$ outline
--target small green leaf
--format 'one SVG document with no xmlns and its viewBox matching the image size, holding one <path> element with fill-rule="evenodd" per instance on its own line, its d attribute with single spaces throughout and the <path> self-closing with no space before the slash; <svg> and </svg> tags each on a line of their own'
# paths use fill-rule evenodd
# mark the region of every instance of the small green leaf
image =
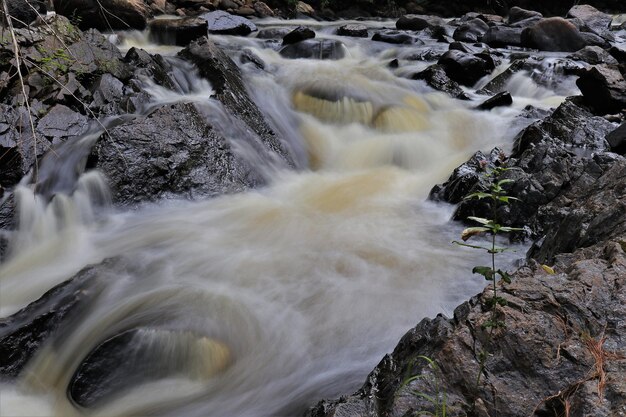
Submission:
<svg viewBox="0 0 626 417">
<path fill-rule="evenodd" d="M 499 228 L 499 231 L 506 232 L 521 231 L 525 230 L 523 228 L 509 227 L 504 226 Z"/>
<path fill-rule="evenodd" d="M 502 280 L 508 284 L 512 283 L 511 282 L 511 277 L 509 273 L 505 271 L 499 270 L 497 270 L 497 274 L 498 274 L 501 276 Z"/>
<path fill-rule="evenodd" d="M 509 183 L 513 183 L 515 181 L 511 179 L 504 179 L 497 182 L 498 187 Z"/>
<path fill-rule="evenodd" d="M 485 277 L 485 279 L 490 281 L 494 279 L 495 274 L 492 268 L 491 267 L 483 266 L 477 266 L 472 269 L 472 273 L 477 274 L 479 274 Z"/>
<path fill-rule="evenodd" d="M 466 200 L 473 199 L 477 199 L 479 200 L 485 198 L 491 198 L 492 196 L 491 194 L 483 192 L 475 192 L 477 193 L 472 193 L 468 195 L 463 199 Z"/>
<path fill-rule="evenodd" d="M 452 241 L 452 243 L 462 246 L 474 249 L 480 249 L 490 252 L 492 248 L 480 246 L 468 244 L 457 241 Z"/>
<path fill-rule="evenodd" d="M 519 199 L 515 197 L 509 196 L 501 196 L 497 197 L 498 201 L 502 202 L 506 204 L 507 204 L 512 200 L 518 200 L 519 202 Z"/>
</svg>

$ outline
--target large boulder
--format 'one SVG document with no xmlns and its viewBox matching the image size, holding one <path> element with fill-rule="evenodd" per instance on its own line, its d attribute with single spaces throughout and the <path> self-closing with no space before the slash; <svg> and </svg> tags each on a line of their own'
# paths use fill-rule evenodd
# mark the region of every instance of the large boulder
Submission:
<svg viewBox="0 0 626 417">
<path fill-rule="evenodd" d="M 523 46 L 534 48 L 545 51 L 574 52 L 585 47 L 587 43 L 576 26 L 562 18 L 555 17 L 542 20 L 530 27 L 523 30 L 521 41 Z"/>
<path fill-rule="evenodd" d="M 612 16 L 610 14 L 604 13 L 592 6 L 587 4 L 575 5 L 567 12 L 567 17 L 580 20 L 582 24 L 581 30 L 591 32 L 604 38 L 612 40 L 613 36 L 610 32 L 610 28 L 612 20 Z"/>
<path fill-rule="evenodd" d="M 346 49 L 342 42 L 336 40 L 326 39 L 310 39 L 307 40 L 284 46 L 279 52 L 281 56 L 291 59 L 305 58 L 308 59 L 328 59 L 335 60 L 343 58 L 346 52 Z"/>
<path fill-rule="evenodd" d="M 619 112 L 626 108 L 626 81 L 620 71 L 615 67 L 604 65 L 597 65 L 587 70 L 582 72 L 576 83 L 580 89 L 586 102 L 593 108 L 596 113 L 602 114 Z"/>
<path fill-rule="evenodd" d="M 488 24 L 479 18 L 476 18 L 471 20 L 464 22 L 460 25 L 456 29 L 453 34 L 453 39 L 457 41 L 473 43 L 480 41 L 482 37 L 489 28 Z"/>
<path fill-rule="evenodd" d="M 474 85 L 478 80 L 492 72 L 495 68 L 495 64 L 492 58 L 487 54 L 473 54 L 467 53 L 457 50 L 449 50 L 439 59 L 438 64 L 442 66 L 449 77 L 453 80 L 463 85 L 470 86 Z"/>
<path fill-rule="evenodd" d="M 95 28 L 99 30 L 116 30 L 137 29 L 142 30 L 146 27 L 147 21 L 147 9 L 144 3 L 138 0 L 53 0 L 55 12 L 72 19 L 83 30 L 91 28 Z"/>
<path fill-rule="evenodd" d="M 200 17 L 208 22 L 208 29 L 210 33 L 226 35 L 233 35 L 246 36 L 252 32 L 257 31 L 256 25 L 244 17 L 233 15 L 224 11 L 214 11 L 201 15 Z"/>
<path fill-rule="evenodd" d="M 465 92 L 459 85 L 459 84 L 451 79 L 441 65 L 435 64 L 420 72 L 413 74 L 411 78 L 415 80 L 421 80 L 425 81 L 427 85 L 438 91 L 442 91 L 452 97 L 463 100 L 469 100 L 469 96 Z"/>
</svg>

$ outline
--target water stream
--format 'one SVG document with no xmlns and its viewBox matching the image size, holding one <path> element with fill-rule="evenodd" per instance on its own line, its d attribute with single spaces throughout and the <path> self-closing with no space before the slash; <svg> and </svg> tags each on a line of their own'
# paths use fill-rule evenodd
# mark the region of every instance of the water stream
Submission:
<svg viewBox="0 0 626 417">
<path fill-rule="evenodd" d="M 510 148 L 513 135 L 530 121 L 518 117 L 527 103 L 546 108 L 564 99 L 563 92 L 538 87 L 527 74 L 512 80 L 516 104 L 484 113 L 428 89 L 424 84 L 402 78 L 385 66 L 391 57 L 408 57 L 407 47 L 395 48 L 358 39 L 344 39 L 349 56 L 339 61 L 287 60 L 256 38 L 214 37 L 234 51 L 247 48 L 267 63 L 263 72 L 246 63 L 241 66 L 251 94 L 272 125 L 285 137 L 298 169 L 288 169 L 251 145 L 235 148 L 252 163 L 267 166 L 268 187 L 200 201 L 169 200 L 128 210 L 111 208 L 103 175 L 92 171 L 77 176 L 72 187 L 60 186 L 66 177 L 57 171 L 53 196 L 37 193 L 26 183 L 17 189 L 21 224 L 11 239 L 10 256 L 0 267 L 0 312 L 3 317 L 15 312 L 88 265 L 114 257 L 113 266 L 101 269 L 97 296 L 72 329 L 43 349 L 28 365 L 17 384 L 0 386 L 1 415 L 112 416 L 146 415 L 250 417 L 299 415 L 318 399 L 354 391 L 386 352 L 391 351 L 401 336 L 424 317 L 450 312 L 463 300 L 479 291 L 485 284 L 470 273 L 471 266 L 485 262 L 482 254 L 451 245 L 462 227 L 449 221 L 453 207 L 426 201 L 429 190 L 478 149 L 487 150 L 496 145 Z M 139 380 L 108 395 L 91 407 L 79 407 L 68 399 L 67 388 L 79 364 L 99 343 L 135 328 L 128 344 L 128 370 L 120 377 Z M 146 85 L 156 105 L 184 100 L 202 107 L 231 140 L 243 132 L 232 128 L 227 115 L 212 97 L 211 86 L 187 69 L 188 87 L 173 92 Z M 522 248 L 503 262 L 511 262 L 523 256 Z M 332 37 L 320 23 L 319 34 Z M 431 46 L 411 47 L 420 52 Z"/>
</svg>

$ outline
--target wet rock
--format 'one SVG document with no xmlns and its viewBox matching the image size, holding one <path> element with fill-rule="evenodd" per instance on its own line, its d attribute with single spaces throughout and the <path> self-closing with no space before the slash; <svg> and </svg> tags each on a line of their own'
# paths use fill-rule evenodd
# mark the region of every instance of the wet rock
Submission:
<svg viewBox="0 0 626 417">
<path fill-rule="evenodd" d="M 413 44 L 417 42 L 422 42 L 408 34 L 400 32 L 394 31 L 385 31 L 383 32 L 378 32 L 373 35 L 372 38 L 373 41 L 383 42 L 393 44 Z"/>
<path fill-rule="evenodd" d="M 306 15 L 313 15 L 315 12 L 314 8 L 310 5 L 309 4 L 302 1 L 298 1 L 296 4 L 296 13 L 298 13 Z"/>
<path fill-rule="evenodd" d="M 275 15 L 274 11 L 265 3 L 260 1 L 258 1 L 252 5 L 255 11 L 257 16 L 261 18 L 270 17 L 274 17 Z"/>
<path fill-rule="evenodd" d="M 489 28 L 482 37 L 482 42 L 483 42 L 491 47 L 500 48 L 510 46 L 521 46 L 522 42 L 522 28 L 517 28 L 501 26 L 495 26 Z"/>
<path fill-rule="evenodd" d="M 508 24 L 512 24 L 528 19 L 537 18 L 541 18 L 544 16 L 539 12 L 525 9 L 515 6 L 509 10 L 508 19 Z"/>
<path fill-rule="evenodd" d="M 100 30 L 118 30 L 135 29 L 142 30 L 146 27 L 147 21 L 147 9 L 143 2 L 133 1 L 97 0 L 53 0 L 55 12 L 66 17 L 78 20 L 78 26 L 83 30 L 94 28 Z M 115 19 L 110 17 L 115 15 Z"/>
<path fill-rule="evenodd" d="M 156 19 L 149 22 L 148 25 L 150 32 L 150 39 L 154 42 L 171 45 L 185 46 L 195 40 L 207 35 L 208 25 L 206 19 L 194 18 L 185 18 L 181 19 Z"/>
<path fill-rule="evenodd" d="M 74 374 L 68 387 L 68 395 L 74 402 L 83 407 L 91 408 L 108 399 L 114 394 L 118 394 L 140 384 L 167 377 L 184 376 L 195 379 L 202 378 L 207 379 L 220 372 L 229 365 L 230 352 L 223 343 L 190 331 L 163 329 L 152 327 L 139 327 L 113 335 L 99 344 L 84 358 Z M 160 363 L 157 368 L 153 363 Z"/>
<path fill-rule="evenodd" d="M 441 91 L 451 96 L 451 97 L 463 100 L 469 100 L 469 97 L 457 83 L 449 78 L 444 69 L 441 65 L 435 64 L 420 72 L 413 75 L 411 79 L 418 80 L 424 80 L 428 85 L 436 90 Z"/>
<path fill-rule="evenodd" d="M 556 17 L 541 20 L 531 27 L 523 29 L 521 40 L 523 46 L 534 48 L 544 51 L 551 51 L 574 52 L 585 47 L 587 43 L 579 31 L 576 26 L 564 19 Z"/>
<path fill-rule="evenodd" d="M 244 17 L 233 15 L 223 11 L 213 11 L 200 16 L 200 18 L 207 20 L 209 33 L 228 35 L 246 36 L 252 32 L 256 31 L 257 29 L 256 25 Z"/>
<path fill-rule="evenodd" d="M 445 71 L 448 76 L 453 80 L 463 85 L 470 86 L 474 85 L 477 81 L 495 69 L 494 61 L 488 55 L 482 54 L 470 54 L 455 50 L 449 50 L 439 59 L 438 63 Z"/>
<path fill-rule="evenodd" d="M 403 30 L 420 31 L 425 29 L 439 26 L 443 26 L 445 23 L 442 19 L 435 16 L 410 14 L 400 17 L 396 24 L 396 28 L 399 30 Z"/>
<path fill-rule="evenodd" d="M 284 36 L 282 44 L 284 45 L 288 45 L 303 41 L 309 39 L 315 38 L 315 32 L 309 28 L 301 26 L 299 26 Z"/>
<path fill-rule="evenodd" d="M 80 316 L 89 305 L 90 301 L 97 297 L 99 290 L 97 268 L 90 266 L 82 270 L 71 279 L 56 286 L 48 291 L 40 298 L 14 314 L 6 318 L 0 319 L 0 376 L 7 378 L 17 377 L 28 362 L 44 344 L 49 343 L 56 337 L 60 337 L 71 328 L 72 318 Z M 105 266 L 109 261 L 104 261 Z"/>
<path fill-rule="evenodd" d="M 260 29 L 256 35 L 257 38 L 262 39 L 281 39 L 291 31 L 287 28 L 266 28 L 264 29 Z"/>
<path fill-rule="evenodd" d="M 482 19 L 476 18 L 463 23 L 454 31 L 453 35 L 453 39 L 457 41 L 473 43 L 480 41 L 482 37 L 489 28 L 489 26 Z"/>
<path fill-rule="evenodd" d="M 618 128 L 609 133 L 606 137 L 608 143 L 611 151 L 622 155 L 626 155 L 626 122 L 621 124 Z"/>
<path fill-rule="evenodd" d="M 598 114 L 616 113 L 626 108 L 626 81 L 623 76 L 617 68 L 604 65 L 598 65 L 582 72 L 579 78 L 576 82 L 582 93 L 585 101 Z"/>
<path fill-rule="evenodd" d="M 327 39 L 312 39 L 285 46 L 279 52 L 282 57 L 293 59 L 303 58 L 314 59 L 328 59 L 335 60 L 343 58 L 345 55 L 345 46 L 340 41 Z"/>
<path fill-rule="evenodd" d="M 613 36 L 610 32 L 610 28 L 612 20 L 612 16 L 602 12 L 590 5 L 586 4 L 573 6 L 567 13 L 567 17 L 571 18 L 578 19 L 584 23 L 580 30 L 594 33 L 595 34 L 609 40 L 613 40 Z"/>
<path fill-rule="evenodd" d="M 240 7 L 240 8 L 235 11 L 235 12 L 237 15 L 246 17 L 248 16 L 252 16 L 256 13 L 254 9 L 250 7 Z"/>
<path fill-rule="evenodd" d="M 455 309 L 453 318 L 438 317 L 423 320 L 403 337 L 392 353 L 384 357 L 355 394 L 335 400 L 321 402 L 306 415 L 312 417 L 349 416 L 407 416 L 434 410 L 434 405 L 426 398 L 440 398 L 445 394 L 447 414 L 457 416 L 480 415 L 504 415 L 514 417 L 537 415 L 553 416 L 563 414 L 563 403 L 571 404 L 571 409 L 584 410 L 591 415 L 611 415 L 620 413 L 626 400 L 626 388 L 622 382 L 626 376 L 622 363 L 624 326 L 621 319 L 626 313 L 626 297 L 623 291 L 610 290 L 626 286 L 626 256 L 619 239 L 559 257 L 555 265 L 556 275 L 549 275 L 534 261 L 516 273 L 512 283 L 500 289 L 499 294 L 507 300 L 508 305 L 498 309 L 498 316 L 507 326 L 492 333 L 483 326 L 491 317 L 486 302 L 493 294 L 489 289 Z M 598 376 L 594 372 L 598 349 L 605 358 L 603 371 L 606 385 L 602 393 L 598 392 Z M 477 374 L 481 372 L 478 357 L 482 350 L 488 351 L 480 383 L 476 384 Z M 438 365 L 434 370 L 424 358 L 428 358 Z"/>
<path fill-rule="evenodd" d="M 511 105 L 514 102 L 509 92 L 503 91 L 490 98 L 479 104 L 476 108 L 480 110 L 490 110 L 496 107 L 507 106 Z"/>
<path fill-rule="evenodd" d="M 603 64 L 616 65 L 618 64 L 617 60 L 610 55 L 607 51 L 602 48 L 598 46 L 588 46 L 584 48 L 571 55 L 572 59 L 583 61 L 588 63 L 592 65 Z"/>
<path fill-rule="evenodd" d="M 88 124 L 88 120 L 86 116 L 76 112 L 61 104 L 57 104 L 56 106 L 52 107 L 46 115 L 40 119 L 37 125 L 37 131 L 49 138 L 51 143 L 57 143 L 62 142 L 69 137 L 77 136 L 86 131 Z"/>
<path fill-rule="evenodd" d="M 343 36 L 358 37 L 368 37 L 368 31 L 366 25 L 354 24 L 344 25 L 339 27 L 337 31 L 337 35 Z"/>
<path fill-rule="evenodd" d="M 36 0 L 6 0 L 9 14 L 12 18 L 13 27 L 20 28 L 27 26 L 36 20 L 41 15 L 45 15 L 47 11 L 46 3 L 44 1 Z M 4 9 L 3 11 L 3 20 L 4 18 Z"/>
</svg>

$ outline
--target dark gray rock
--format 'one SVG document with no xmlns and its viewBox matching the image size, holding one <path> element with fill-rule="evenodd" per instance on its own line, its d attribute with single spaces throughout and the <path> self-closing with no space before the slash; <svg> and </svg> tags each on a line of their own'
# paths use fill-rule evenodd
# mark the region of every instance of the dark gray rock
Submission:
<svg viewBox="0 0 626 417">
<path fill-rule="evenodd" d="M 313 39 L 316 35 L 314 31 L 307 27 L 299 26 L 284 36 L 282 44 L 284 45 L 288 45 L 303 41 L 309 39 Z"/>
<path fill-rule="evenodd" d="M 626 155 L 626 122 L 621 124 L 618 128 L 609 133 L 606 137 L 608 143 L 611 151 L 622 155 Z"/>
<path fill-rule="evenodd" d="M 534 48 L 545 51 L 551 51 L 574 52 L 585 47 L 587 43 L 576 26 L 564 19 L 556 17 L 541 20 L 531 27 L 524 29 L 522 33 L 522 45 L 528 47 Z"/>
<path fill-rule="evenodd" d="M 12 19 L 13 28 L 22 28 L 27 26 L 36 20 L 41 15 L 45 15 L 47 11 L 46 2 L 39 0 L 6 0 L 9 13 Z M 4 15 L 4 10 L 2 14 Z"/>
<path fill-rule="evenodd" d="M 335 60 L 343 58 L 345 55 L 345 47 L 342 42 L 336 40 L 326 39 L 313 39 L 309 40 L 303 41 L 283 47 L 279 52 L 283 57 L 293 59 L 303 58 L 314 59 L 328 59 Z"/>
<path fill-rule="evenodd" d="M 441 18 L 434 16 L 411 14 L 400 17 L 396 24 L 396 28 L 399 30 L 403 30 L 420 31 L 425 29 L 439 26 L 443 26 L 445 23 Z"/>
<path fill-rule="evenodd" d="M 208 23 L 205 19 L 187 17 L 182 19 L 154 19 L 148 23 L 150 39 L 154 42 L 162 44 L 185 46 L 191 42 L 207 35 Z"/>
<path fill-rule="evenodd" d="M 482 20 L 478 18 L 473 19 L 463 23 L 454 31 L 453 35 L 453 39 L 457 41 L 464 42 L 474 43 L 480 41 L 482 37 L 489 28 L 489 26 Z"/>
<path fill-rule="evenodd" d="M 46 115 L 40 119 L 37 125 L 37 131 L 48 138 L 53 143 L 64 142 L 67 138 L 80 135 L 86 131 L 88 126 L 88 118 L 80 113 L 76 112 L 61 104 L 57 104 L 56 106 L 52 107 Z"/>
<path fill-rule="evenodd" d="M 343 36 L 358 37 L 368 37 L 368 31 L 366 25 L 356 24 L 350 24 L 344 25 L 339 27 L 337 31 L 337 35 Z"/>
<path fill-rule="evenodd" d="M 146 27 L 147 19 L 147 10 L 145 6 L 142 2 L 106 0 L 53 0 L 55 12 L 68 18 L 74 19 L 82 30 L 93 28 L 100 30 L 118 30 L 135 29 L 142 30 Z"/>
<path fill-rule="evenodd" d="M 257 29 L 256 25 L 249 20 L 243 17 L 230 14 L 224 11 L 213 11 L 200 16 L 200 18 L 207 20 L 209 33 L 228 35 L 233 35 L 246 36 L 252 32 L 256 31 Z"/>
<path fill-rule="evenodd" d="M 458 83 L 449 78 L 442 66 L 436 64 L 430 66 L 425 70 L 415 74 L 410 78 L 416 80 L 424 80 L 428 85 L 436 90 L 441 91 L 451 96 L 451 97 L 463 100 L 469 100 L 469 96 L 465 93 Z"/>
<path fill-rule="evenodd" d="M 290 28 L 264 28 L 266 29 L 261 29 L 256 33 L 256 37 L 260 39 L 281 39 L 290 32 Z"/>
<path fill-rule="evenodd" d="M 480 110 L 490 110 L 496 107 L 506 106 L 510 106 L 513 102 L 513 100 L 509 92 L 505 91 L 500 92 L 481 103 L 476 108 Z"/>
<path fill-rule="evenodd" d="M 372 40 L 375 41 L 393 44 L 408 44 L 421 43 L 420 40 L 406 33 L 395 31 L 384 31 L 375 33 L 372 37 Z"/>
<path fill-rule="evenodd" d="M 610 53 L 598 46 L 588 46 L 584 48 L 571 55 L 572 59 L 583 61 L 592 65 L 602 64 L 617 65 L 618 63 L 616 59 L 609 54 Z"/>
<path fill-rule="evenodd" d="M 495 26 L 489 28 L 482 37 L 482 42 L 483 42 L 491 47 L 498 48 L 510 46 L 521 46 L 522 41 L 521 41 L 523 29 L 503 26 Z"/>
<path fill-rule="evenodd" d="M 0 319 L 0 376 L 7 378 L 13 378 L 18 376 L 27 363 L 44 344 L 57 337 L 61 337 L 71 326 L 72 319 L 79 316 L 89 306 L 89 301 L 97 297 L 100 287 L 98 283 L 99 275 L 94 268 L 90 266 L 82 270 L 71 279 L 56 286 L 47 292 L 40 298 L 16 313 L 6 318 Z"/>
<path fill-rule="evenodd" d="M 598 114 L 616 113 L 626 108 L 626 81 L 624 77 L 616 67 L 612 67 L 605 65 L 597 65 L 587 70 L 582 72 L 576 83 L 583 95 L 585 102 Z"/>
<path fill-rule="evenodd" d="M 582 31 L 591 32 L 608 40 L 613 40 L 614 36 L 610 32 L 610 28 L 612 20 L 612 16 L 610 14 L 604 13 L 592 6 L 587 4 L 573 6 L 567 13 L 567 17 L 577 19 L 579 19 L 583 24 L 581 28 Z"/>
<path fill-rule="evenodd" d="M 439 59 L 438 63 L 445 71 L 448 76 L 453 80 L 463 85 L 470 86 L 474 85 L 478 80 L 492 72 L 495 68 L 495 64 L 492 58 L 487 54 L 471 54 L 456 50 L 449 50 Z"/>
<path fill-rule="evenodd" d="M 523 9 L 519 7 L 515 6 L 509 10 L 508 19 L 508 23 L 511 24 L 515 23 L 531 18 L 541 18 L 544 16 L 540 12 L 529 10 Z"/>
</svg>

